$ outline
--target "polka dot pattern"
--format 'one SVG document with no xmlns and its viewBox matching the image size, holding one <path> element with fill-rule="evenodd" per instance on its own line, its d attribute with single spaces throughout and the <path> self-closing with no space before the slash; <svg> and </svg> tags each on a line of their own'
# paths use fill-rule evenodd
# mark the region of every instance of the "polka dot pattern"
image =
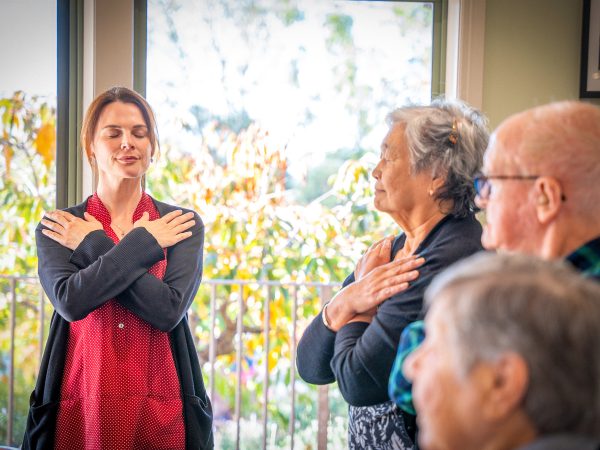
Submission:
<svg viewBox="0 0 600 450">
<path fill-rule="evenodd" d="M 71 323 L 56 429 L 55 449 L 109 450 L 114 449 L 185 449 L 185 430 L 179 382 L 170 346 L 169 335 L 154 328 L 119 304 L 113 298 L 81 320 Z M 101 222 L 107 235 L 117 243 L 119 239 L 110 227 L 111 217 L 99 197 L 95 195 L 88 200 L 87 211 Z M 150 197 L 144 193 L 131 221 L 137 220 L 147 211 L 153 221 L 160 215 Z M 149 273 L 162 280 L 166 270 L 166 251 L 165 258 L 150 268 Z"/>
</svg>

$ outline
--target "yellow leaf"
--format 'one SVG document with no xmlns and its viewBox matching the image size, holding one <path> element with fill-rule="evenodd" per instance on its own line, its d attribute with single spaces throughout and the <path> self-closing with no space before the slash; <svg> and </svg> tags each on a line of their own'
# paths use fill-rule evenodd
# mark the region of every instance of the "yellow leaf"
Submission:
<svg viewBox="0 0 600 450">
<path fill-rule="evenodd" d="M 38 152 L 42 157 L 45 164 L 48 168 L 55 156 L 56 142 L 56 135 L 55 128 L 51 123 L 46 123 L 39 128 L 34 144 L 34 145 Z"/>
<path fill-rule="evenodd" d="M 4 145 L 3 148 L 3 152 L 6 162 L 6 177 L 10 176 L 10 172 L 11 162 L 14 152 L 14 150 L 8 145 Z"/>
</svg>

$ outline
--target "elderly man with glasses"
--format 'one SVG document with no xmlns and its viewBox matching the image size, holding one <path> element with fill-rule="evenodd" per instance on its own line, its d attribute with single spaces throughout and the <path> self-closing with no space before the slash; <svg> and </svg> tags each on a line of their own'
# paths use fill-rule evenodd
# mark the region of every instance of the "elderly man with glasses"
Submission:
<svg viewBox="0 0 600 450">
<path fill-rule="evenodd" d="M 488 249 L 526 253 L 546 259 L 566 259 L 587 275 L 600 278 L 600 108 L 580 102 L 560 102 L 532 109 L 511 117 L 499 126 L 493 135 L 484 158 L 484 175 L 476 180 L 479 206 L 486 210 L 486 222 L 481 242 Z"/>
<path fill-rule="evenodd" d="M 592 105 L 574 101 L 565 101 L 537 107 L 511 116 L 501 124 L 493 134 L 484 158 L 483 174 L 475 179 L 478 205 L 487 212 L 482 239 L 483 246 L 489 250 L 525 253 L 548 260 L 565 259 L 584 276 L 600 281 L 600 109 Z M 410 383 L 403 377 L 402 366 L 405 359 L 424 338 L 423 321 L 412 323 L 403 333 L 390 379 L 389 391 L 392 398 L 403 409 L 414 414 Z"/>
</svg>

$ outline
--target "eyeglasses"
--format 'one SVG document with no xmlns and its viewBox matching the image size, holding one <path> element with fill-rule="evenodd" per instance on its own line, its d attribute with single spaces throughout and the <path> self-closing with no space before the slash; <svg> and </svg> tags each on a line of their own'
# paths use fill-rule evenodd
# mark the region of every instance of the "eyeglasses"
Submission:
<svg viewBox="0 0 600 450">
<path fill-rule="evenodd" d="M 479 175 L 474 178 L 474 186 L 477 196 L 482 200 L 488 200 L 491 194 L 491 185 L 490 180 L 534 180 L 540 177 L 537 175 L 493 175 L 487 176 L 483 175 Z"/>
</svg>

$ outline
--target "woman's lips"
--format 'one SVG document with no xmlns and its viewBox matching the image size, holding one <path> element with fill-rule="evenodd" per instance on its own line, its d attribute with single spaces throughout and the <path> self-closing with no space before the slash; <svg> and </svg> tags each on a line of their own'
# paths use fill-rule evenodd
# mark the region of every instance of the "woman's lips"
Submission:
<svg viewBox="0 0 600 450">
<path fill-rule="evenodd" d="M 121 157 L 117 158 L 118 161 L 126 163 L 132 163 L 137 161 L 141 158 L 134 156 L 123 156 L 125 157 Z"/>
</svg>

